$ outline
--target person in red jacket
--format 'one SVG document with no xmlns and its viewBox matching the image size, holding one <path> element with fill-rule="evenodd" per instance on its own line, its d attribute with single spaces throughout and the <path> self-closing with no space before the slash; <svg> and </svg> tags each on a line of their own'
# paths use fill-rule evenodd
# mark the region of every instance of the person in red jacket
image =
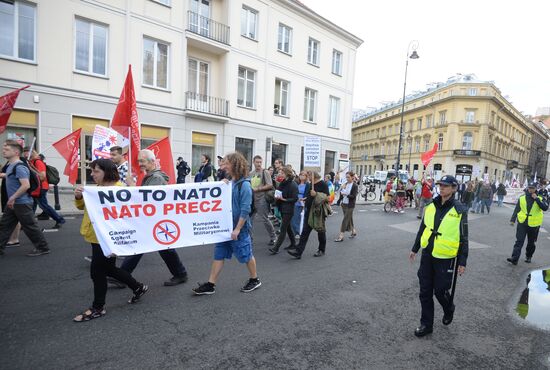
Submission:
<svg viewBox="0 0 550 370">
<path fill-rule="evenodd" d="M 431 178 L 427 177 L 422 179 L 422 187 L 419 205 L 419 212 L 417 216 L 418 219 L 422 219 L 424 208 L 424 207 L 432 202 L 432 195 L 433 183 Z"/>
<path fill-rule="evenodd" d="M 41 189 L 39 198 L 34 198 L 34 204 L 33 208 L 35 212 L 38 205 L 44 213 L 56 221 L 55 225 L 52 227 L 55 229 L 59 229 L 65 223 L 65 219 L 61 216 L 48 204 L 47 195 L 49 189 L 49 185 L 46 174 L 46 164 L 40 157 L 36 150 L 32 149 L 29 163 L 32 169 L 36 171 L 41 181 Z M 24 152 L 24 156 L 28 158 L 29 148 L 25 148 Z"/>
</svg>

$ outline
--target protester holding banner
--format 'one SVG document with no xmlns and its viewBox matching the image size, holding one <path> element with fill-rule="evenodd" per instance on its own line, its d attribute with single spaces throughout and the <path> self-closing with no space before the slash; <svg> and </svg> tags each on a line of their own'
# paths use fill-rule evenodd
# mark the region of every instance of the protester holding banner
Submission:
<svg viewBox="0 0 550 370">
<path fill-rule="evenodd" d="M 48 204 L 47 195 L 49 189 L 49 185 L 46 173 L 47 169 L 46 165 L 34 148 L 30 152 L 30 167 L 36 171 L 41 181 L 40 197 L 34 199 L 33 211 L 36 211 L 38 205 L 46 215 L 50 217 L 56 222 L 52 229 L 59 229 L 65 223 L 65 219 L 61 216 Z M 25 148 L 23 156 L 28 157 L 30 148 Z"/>
<path fill-rule="evenodd" d="M 150 150 L 145 149 L 139 152 L 138 159 L 140 170 L 146 173 L 140 186 L 152 186 L 167 185 L 169 178 L 167 174 L 157 168 L 155 154 Z M 172 278 L 168 281 L 164 282 L 164 286 L 173 286 L 187 282 L 187 272 L 179 257 L 178 253 L 173 249 L 159 250 L 159 254 L 172 274 Z M 138 254 L 126 257 L 121 266 L 122 269 L 132 273 L 137 266 L 143 255 L 144 254 Z"/>
<path fill-rule="evenodd" d="M 94 230 L 86 209 L 83 197 L 83 187 L 79 186 L 75 191 L 75 204 L 78 209 L 84 210 L 84 214 L 80 230 L 81 234 L 87 242 L 91 243 L 92 247 L 92 259 L 90 267 L 90 272 L 94 287 L 94 299 L 92 306 L 74 318 L 74 322 L 85 322 L 106 315 L 105 302 L 107 290 L 107 276 L 111 277 L 125 284 L 133 291 L 133 295 L 127 303 L 134 304 L 148 291 L 148 286 L 136 281 L 129 272 L 116 267 L 116 257 L 109 257 L 104 255 Z M 111 161 L 107 159 L 99 159 L 92 162 L 90 166 L 92 172 L 91 174 L 94 181 L 98 186 L 123 186 L 116 165 Z"/>
<path fill-rule="evenodd" d="M 117 167 L 118 172 L 120 177 L 120 181 L 128 186 L 126 179 L 128 175 L 128 162 L 123 155 L 123 151 L 122 147 L 118 146 L 114 146 L 110 148 L 111 159 Z"/>
<path fill-rule="evenodd" d="M 13 140 L 7 140 L 3 146 L 2 153 L 4 158 L 8 160 L 9 164 L 5 173 L 0 173 L 0 177 L 6 181 L 6 191 L 8 200 L 0 221 L 0 255 L 4 254 L 3 250 L 19 222 L 24 232 L 34 245 L 35 249 L 26 255 L 30 257 L 38 256 L 50 253 L 48 244 L 39 228 L 35 219 L 32 206 L 34 202 L 28 192 L 31 187 L 30 180 L 30 168 L 19 158 L 23 153 L 23 149 L 20 144 Z"/>
<path fill-rule="evenodd" d="M 232 206 L 233 228 L 231 235 L 232 240 L 216 244 L 214 254 L 214 260 L 212 264 L 209 279 L 206 283 L 201 284 L 193 290 L 196 295 L 209 295 L 215 293 L 215 286 L 224 264 L 224 259 L 231 259 L 233 254 L 240 263 L 246 264 L 250 275 L 249 280 L 241 290 L 243 292 L 250 292 L 260 287 L 261 283 L 257 276 L 256 265 L 256 261 L 253 255 L 252 246 L 250 216 L 252 212 L 252 190 L 248 176 L 249 169 L 249 164 L 242 154 L 236 152 L 226 155 L 224 159 L 225 168 L 231 178 L 232 190 Z"/>
<path fill-rule="evenodd" d="M 276 204 L 282 216 L 282 221 L 279 235 L 276 242 L 275 246 L 269 249 L 269 250 L 272 255 L 277 254 L 285 238 L 285 234 L 288 234 L 290 245 L 285 249 L 296 249 L 295 236 L 291 224 L 292 218 L 294 214 L 294 206 L 298 199 L 298 186 L 294 180 L 295 175 L 294 172 L 290 166 L 285 166 L 279 172 L 280 176 L 284 176 L 284 180 L 279 185 L 275 194 Z"/>
</svg>

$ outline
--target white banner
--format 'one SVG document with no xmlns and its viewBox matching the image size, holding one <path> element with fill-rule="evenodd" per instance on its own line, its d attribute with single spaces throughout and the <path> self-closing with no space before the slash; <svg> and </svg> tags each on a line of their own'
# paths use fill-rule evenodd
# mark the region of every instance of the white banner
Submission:
<svg viewBox="0 0 550 370">
<path fill-rule="evenodd" d="M 304 139 L 304 165 L 303 163 L 304 168 L 321 168 L 321 138 L 314 136 L 306 136 Z"/>
<path fill-rule="evenodd" d="M 107 158 L 107 159 L 111 158 L 110 152 L 110 148 L 114 146 L 119 146 L 123 148 L 129 145 L 129 140 L 121 135 L 116 131 L 106 127 L 100 125 L 96 125 L 94 131 L 92 142 L 92 159 Z"/>
<path fill-rule="evenodd" d="M 176 248 L 221 242 L 230 240 L 233 227 L 231 207 L 231 185 L 223 182 L 204 182 L 161 186 L 141 187 L 108 187 L 86 186 L 83 193 L 87 211 L 102 249 L 105 256 L 115 255 L 124 256 Z"/>
</svg>

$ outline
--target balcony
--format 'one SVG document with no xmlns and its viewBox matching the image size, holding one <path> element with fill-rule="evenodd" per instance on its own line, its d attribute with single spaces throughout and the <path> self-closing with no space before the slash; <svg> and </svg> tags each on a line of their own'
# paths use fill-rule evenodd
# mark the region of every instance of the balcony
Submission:
<svg viewBox="0 0 550 370">
<path fill-rule="evenodd" d="M 201 49 L 221 54 L 229 51 L 230 39 L 230 27 L 226 25 L 200 15 L 192 11 L 188 11 L 188 21 L 186 30 L 189 44 Z"/>
<path fill-rule="evenodd" d="M 481 155 L 481 151 L 473 150 L 454 150 L 453 153 L 454 156 L 461 157 L 480 157 Z"/>
<path fill-rule="evenodd" d="M 185 105 L 185 109 L 192 112 L 197 112 L 199 117 L 203 117 L 214 116 L 223 117 L 224 122 L 229 116 L 229 101 L 224 99 L 200 94 L 193 92 L 188 91 L 186 94 Z"/>
</svg>

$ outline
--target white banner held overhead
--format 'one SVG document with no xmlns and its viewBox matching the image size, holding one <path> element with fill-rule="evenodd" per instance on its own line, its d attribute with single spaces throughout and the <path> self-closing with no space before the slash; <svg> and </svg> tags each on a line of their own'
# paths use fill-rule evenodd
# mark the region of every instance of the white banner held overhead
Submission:
<svg viewBox="0 0 550 370">
<path fill-rule="evenodd" d="M 114 130 L 100 125 L 96 125 L 94 131 L 92 142 L 92 159 L 107 158 L 107 159 L 111 158 L 110 153 L 110 148 L 114 146 L 119 146 L 123 148 L 129 145 L 129 140 L 121 135 L 121 134 Z"/>
<path fill-rule="evenodd" d="M 108 256 L 112 255 L 123 256 L 176 248 L 221 242 L 230 240 L 233 227 L 231 207 L 231 185 L 223 182 L 204 182 L 161 186 L 141 187 L 89 187 L 85 187 L 83 193 L 87 211 L 104 254 Z"/>
<path fill-rule="evenodd" d="M 321 165 L 321 138 L 314 136 L 305 136 L 304 139 L 304 165 L 303 163 L 304 168 L 318 168 L 320 171 Z"/>
</svg>

